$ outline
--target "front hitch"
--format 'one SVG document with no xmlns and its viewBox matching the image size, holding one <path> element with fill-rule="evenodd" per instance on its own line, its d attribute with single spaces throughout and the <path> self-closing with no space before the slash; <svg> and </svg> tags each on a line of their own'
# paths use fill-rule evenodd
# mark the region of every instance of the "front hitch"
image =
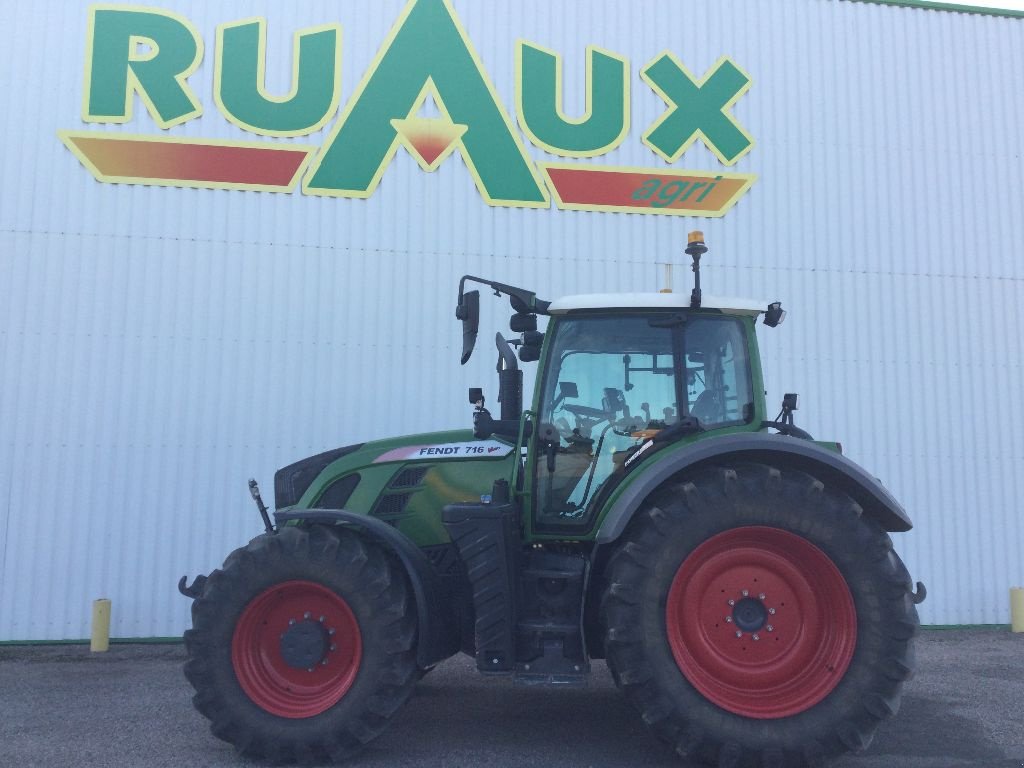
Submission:
<svg viewBox="0 0 1024 768">
<path fill-rule="evenodd" d="M 266 533 L 272 535 L 275 531 L 269 517 L 268 510 L 262 499 L 256 480 L 251 478 L 248 482 L 249 491 L 253 499 L 257 506 L 265 527 Z"/>
</svg>

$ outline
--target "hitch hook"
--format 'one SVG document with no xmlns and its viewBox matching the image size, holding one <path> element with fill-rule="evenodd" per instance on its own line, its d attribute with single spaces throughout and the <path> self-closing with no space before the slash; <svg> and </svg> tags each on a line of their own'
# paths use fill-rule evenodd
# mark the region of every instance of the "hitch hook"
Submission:
<svg viewBox="0 0 1024 768">
<path fill-rule="evenodd" d="M 915 605 L 922 603 L 927 598 L 927 591 L 924 584 L 919 581 L 916 584 L 916 592 L 912 592 L 911 595 L 912 600 Z"/>
<path fill-rule="evenodd" d="M 193 599 L 197 599 L 203 592 L 207 578 L 205 575 L 198 575 L 191 586 L 187 586 L 187 575 L 183 575 L 178 583 L 178 589 L 180 593 L 186 597 Z"/>
</svg>

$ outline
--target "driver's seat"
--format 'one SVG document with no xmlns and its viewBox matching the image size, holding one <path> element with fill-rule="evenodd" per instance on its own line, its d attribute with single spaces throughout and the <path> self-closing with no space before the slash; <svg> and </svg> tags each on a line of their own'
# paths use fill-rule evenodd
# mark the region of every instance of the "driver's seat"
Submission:
<svg viewBox="0 0 1024 768">
<path fill-rule="evenodd" d="M 690 415 L 698 420 L 702 423 L 712 423 L 720 420 L 721 410 L 718 399 L 712 390 L 705 389 L 697 398 L 690 410 Z"/>
<path fill-rule="evenodd" d="M 602 399 L 602 408 L 608 415 L 608 421 L 615 421 L 616 414 L 621 411 L 623 418 L 627 418 L 631 415 L 622 390 L 614 388 L 604 388 L 604 396 Z"/>
</svg>

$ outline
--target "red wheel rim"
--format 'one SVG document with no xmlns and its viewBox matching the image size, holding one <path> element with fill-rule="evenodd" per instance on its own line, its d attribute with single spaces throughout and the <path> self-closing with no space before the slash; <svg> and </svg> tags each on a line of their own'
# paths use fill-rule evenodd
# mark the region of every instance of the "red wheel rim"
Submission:
<svg viewBox="0 0 1024 768">
<path fill-rule="evenodd" d="M 667 636 L 674 658 L 685 678 L 706 698 L 723 709 L 749 718 L 770 719 L 795 715 L 818 704 L 836 687 L 848 668 L 856 646 L 857 619 L 853 599 L 841 573 L 827 555 L 803 537 L 775 528 L 750 526 L 719 533 L 697 547 L 680 565 L 669 591 L 666 609 Z"/>
<path fill-rule="evenodd" d="M 361 637 L 355 616 L 346 601 L 331 590 L 317 583 L 296 580 L 281 583 L 267 589 L 251 600 L 237 622 L 232 641 L 232 664 L 241 687 L 253 702 L 271 714 L 294 719 L 312 717 L 325 711 L 340 701 L 354 682 L 361 660 Z M 297 667 L 287 661 L 282 651 L 282 643 L 290 629 L 300 624 L 310 632 L 323 634 L 323 654 L 308 667 Z"/>
</svg>

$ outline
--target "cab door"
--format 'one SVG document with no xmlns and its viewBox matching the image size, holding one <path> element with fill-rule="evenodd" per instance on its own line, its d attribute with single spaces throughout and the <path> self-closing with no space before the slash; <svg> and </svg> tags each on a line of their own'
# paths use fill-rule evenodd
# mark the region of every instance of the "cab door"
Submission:
<svg viewBox="0 0 1024 768">
<path fill-rule="evenodd" d="M 539 533 L 586 533 L 592 527 L 596 506 L 593 502 L 607 485 L 616 483 L 625 473 L 625 459 L 650 436 L 686 417 L 697 418 L 705 431 L 750 423 L 754 416 L 752 384 L 746 327 L 741 319 L 714 312 L 653 312 L 636 314 L 573 314 L 558 319 L 549 346 L 546 374 L 540 388 L 537 433 L 533 466 L 533 530 Z"/>
</svg>

